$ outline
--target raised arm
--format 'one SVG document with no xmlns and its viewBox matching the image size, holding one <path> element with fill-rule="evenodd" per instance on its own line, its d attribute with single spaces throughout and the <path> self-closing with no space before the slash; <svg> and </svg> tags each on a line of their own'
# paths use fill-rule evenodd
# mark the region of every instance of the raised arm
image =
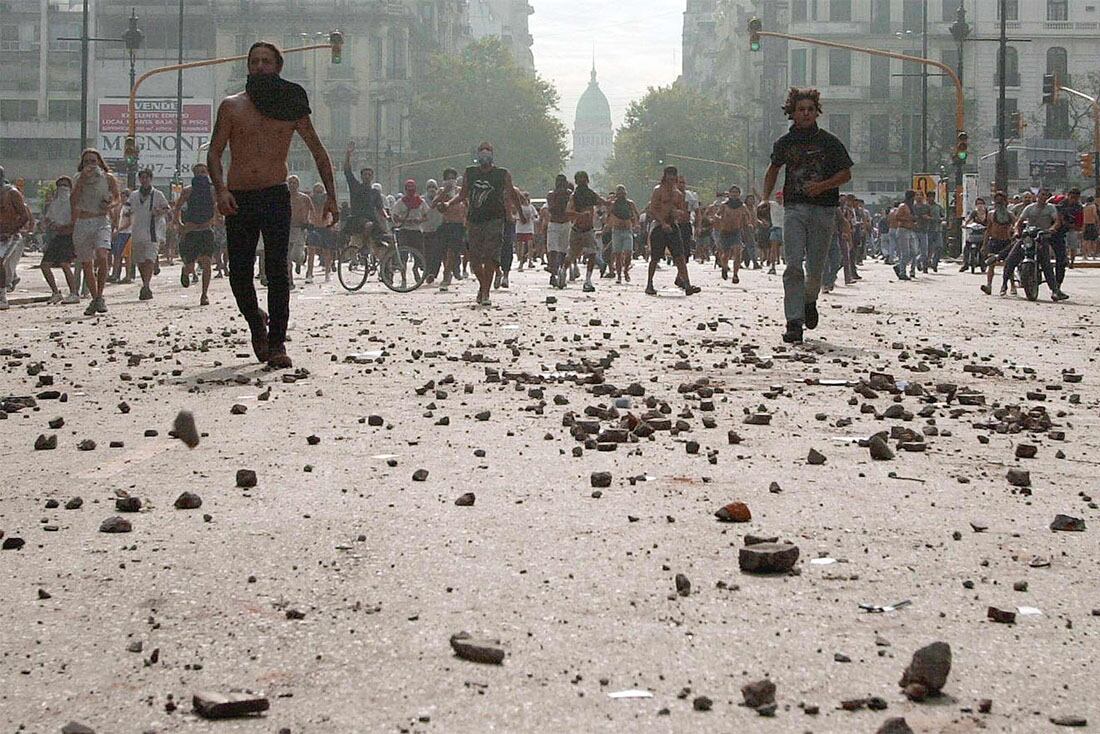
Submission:
<svg viewBox="0 0 1100 734">
<path fill-rule="evenodd" d="M 311 118 L 307 115 L 299 120 L 296 125 L 296 129 L 310 151 L 315 162 L 327 194 L 324 209 L 326 213 L 330 214 L 335 222 L 339 220 L 339 206 L 337 201 L 334 183 L 332 162 L 324 146 L 320 140 L 312 124 Z"/>
</svg>

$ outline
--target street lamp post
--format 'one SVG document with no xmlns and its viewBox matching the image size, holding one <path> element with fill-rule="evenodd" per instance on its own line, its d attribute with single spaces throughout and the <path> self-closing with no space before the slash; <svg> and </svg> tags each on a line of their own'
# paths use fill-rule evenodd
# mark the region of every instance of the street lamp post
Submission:
<svg viewBox="0 0 1100 734">
<path fill-rule="evenodd" d="M 129 27 L 122 37 L 129 55 L 130 70 L 130 88 L 133 88 L 136 78 L 136 52 L 141 48 L 143 41 L 143 33 L 138 29 L 137 22 L 136 9 L 132 8 L 132 12 L 129 21 Z M 127 155 L 126 159 L 127 169 L 127 186 L 131 189 L 135 188 L 138 161 L 136 156 Z"/>
<path fill-rule="evenodd" d="M 957 44 L 957 76 L 961 87 L 964 79 L 964 45 L 971 32 L 970 26 L 966 21 L 966 14 L 964 3 L 960 0 L 955 21 L 950 27 L 950 31 Z M 956 154 L 953 159 L 954 169 L 955 199 L 953 209 L 954 217 L 952 227 L 952 236 L 957 246 L 961 252 L 962 240 L 962 210 L 963 160 Z"/>
<path fill-rule="evenodd" d="M 173 185 L 182 186 L 182 144 L 183 92 L 183 71 L 181 67 L 177 73 L 176 127 L 175 146 L 175 172 L 173 178 Z M 178 29 L 178 63 L 182 68 L 183 62 L 184 18 L 184 0 L 179 0 Z"/>
</svg>

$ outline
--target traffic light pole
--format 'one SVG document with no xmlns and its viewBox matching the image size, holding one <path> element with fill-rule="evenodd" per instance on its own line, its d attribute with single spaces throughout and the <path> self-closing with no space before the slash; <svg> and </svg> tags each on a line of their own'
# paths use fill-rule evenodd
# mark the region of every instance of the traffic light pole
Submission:
<svg viewBox="0 0 1100 734">
<path fill-rule="evenodd" d="M 133 83 L 130 93 L 128 105 L 128 137 L 126 143 L 127 149 L 132 149 L 137 155 L 136 142 L 136 104 L 137 92 L 144 81 L 155 75 L 175 71 L 179 71 L 244 60 L 248 58 L 247 54 L 228 57 L 223 57 L 166 66 L 155 68 L 145 72 Z M 316 44 L 290 49 L 281 50 L 283 55 L 325 48 L 333 49 L 334 58 L 339 58 L 340 49 L 342 45 L 342 35 L 336 41 L 324 44 Z"/>
<path fill-rule="evenodd" d="M 1077 90 L 1065 87 L 1056 81 L 1057 90 L 1088 101 L 1092 107 L 1094 119 L 1093 168 L 1093 175 L 1094 195 L 1100 198 L 1100 100 Z"/>
<path fill-rule="evenodd" d="M 754 18 L 749 22 L 750 44 L 754 50 L 759 47 L 759 37 L 765 36 L 814 45 L 840 49 L 877 56 L 897 59 L 935 67 L 951 79 L 955 87 L 956 115 L 956 149 L 953 157 L 955 177 L 955 198 L 953 232 L 956 242 L 961 242 L 963 167 L 967 155 L 968 139 L 965 129 L 964 92 L 961 80 L 956 71 L 946 64 L 935 60 L 875 49 L 813 38 L 762 30 L 759 19 Z"/>
</svg>

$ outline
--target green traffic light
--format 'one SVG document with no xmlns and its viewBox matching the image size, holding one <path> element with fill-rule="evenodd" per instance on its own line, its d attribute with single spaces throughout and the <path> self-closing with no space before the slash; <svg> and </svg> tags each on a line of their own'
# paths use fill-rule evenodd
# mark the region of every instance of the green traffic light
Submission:
<svg viewBox="0 0 1100 734">
<path fill-rule="evenodd" d="M 751 51 L 756 52 L 760 50 L 760 42 L 758 41 L 751 41 L 750 45 Z"/>
<path fill-rule="evenodd" d="M 959 151 L 957 155 L 959 160 L 964 163 L 967 159 L 968 155 L 967 151 Z"/>
</svg>

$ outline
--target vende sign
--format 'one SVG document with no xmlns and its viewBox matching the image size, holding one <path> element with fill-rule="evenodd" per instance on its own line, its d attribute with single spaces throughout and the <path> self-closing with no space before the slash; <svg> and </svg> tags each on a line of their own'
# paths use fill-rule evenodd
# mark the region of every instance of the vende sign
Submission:
<svg viewBox="0 0 1100 734">
<path fill-rule="evenodd" d="M 175 173 L 176 147 L 176 98 L 142 98 L 135 102 L 136 140 L 140 154 L 140 168 L 151 167 L 156 178 L 167 179 Z M 191 166 L 198 158 L 202 146 L 209 142 L 213 124 L 213 108 L 211 99 L 186 99 L 183 103 L 181 147 L 181 173 L 185 180 L 190 177 Z M 124 157 L 124 144 L 129 128 L 128 100 L 112 98 L 99 100 L 99 147 L 106 158 L 120 160 Z"/>
</svg>

